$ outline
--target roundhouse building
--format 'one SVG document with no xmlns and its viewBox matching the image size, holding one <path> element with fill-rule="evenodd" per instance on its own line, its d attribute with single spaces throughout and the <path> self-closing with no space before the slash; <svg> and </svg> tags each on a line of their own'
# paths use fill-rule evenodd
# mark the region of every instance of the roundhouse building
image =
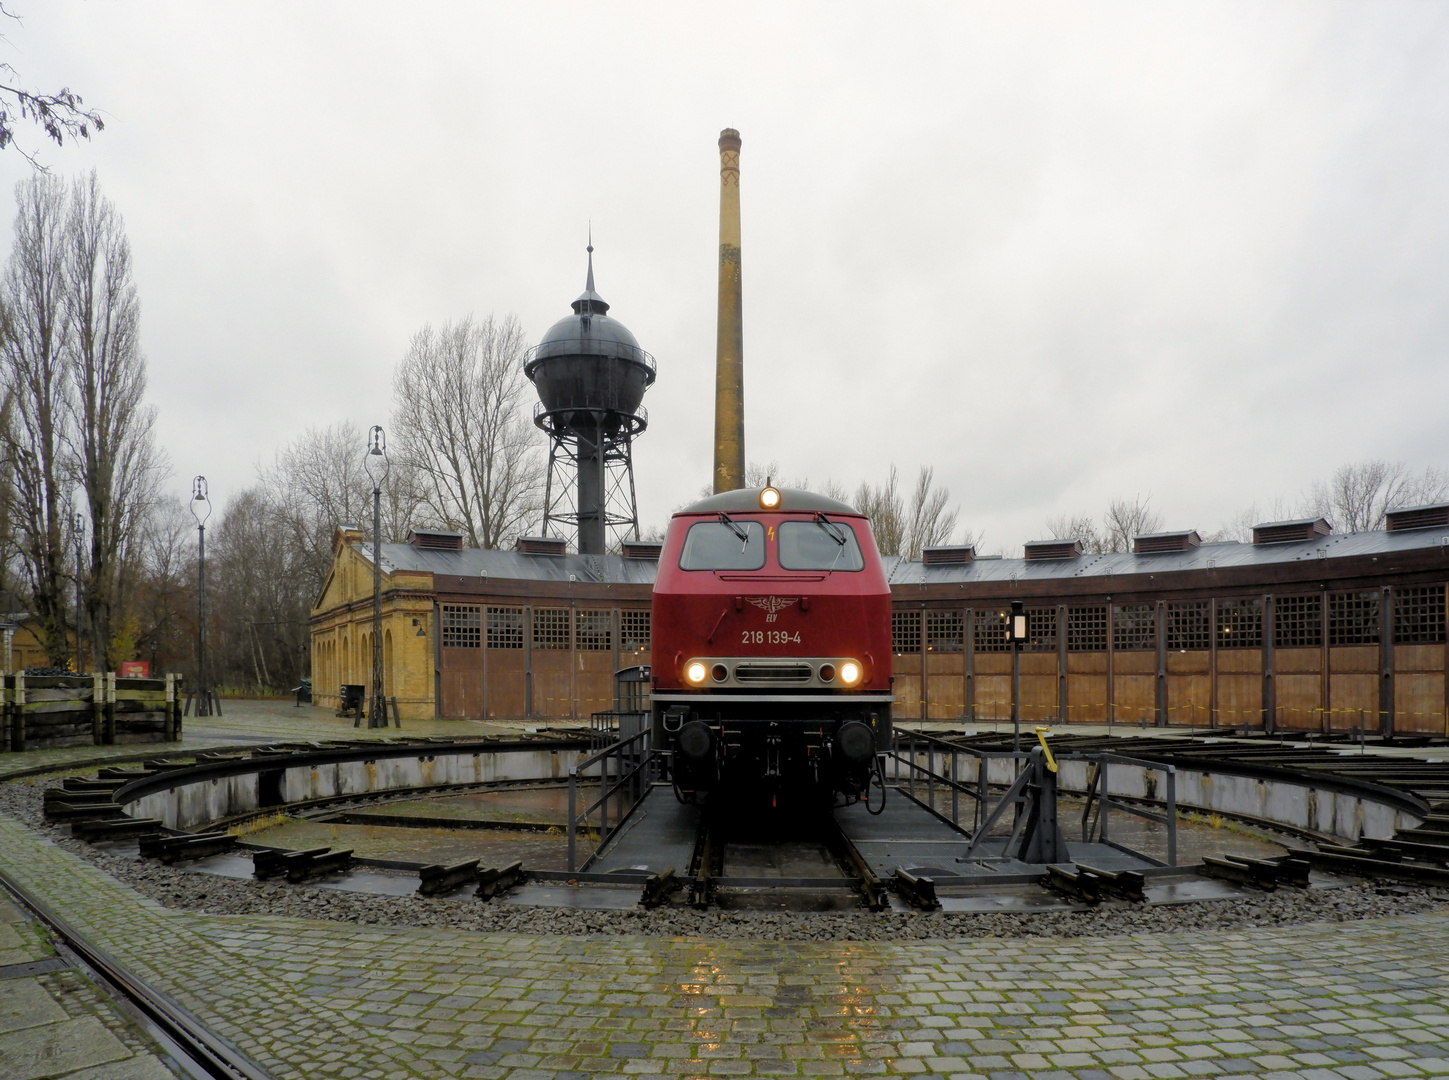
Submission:
<svg viewBox="0 0 1449 1080">
<path fill-rule="evenodd" d="M 1386 531 L 1335 535 L 1323 519 L 1260 524 L 1251 543 L 1202 543 L 1192 530 L 1138 537 L 1130 554 L 1085 554 L 1074 540 L 1029 543 L 1021 559 L 986 558 L 960 546 L 928 549 L 920 561 L 886 560 L 892 587 L 897 719 L 1004 719 L 1010 716 L 1010 647 L 1005 639 L 1005 613 L 1016 599 L 1028 610 L 1031 638 L 1019 660 L 1023 720 L 1291 729 L 1446 734 L 1446 584 L 1449 580 L 1449 504 L 1391 512 Z M 621 556 L 571 555 L 558 539 L 524 539 L 511 552 L 464 549 L 458 533 L 416 533 L 408 544 L 383 544 L 384 651 L 388 693 L 398 697 L 403 717 L 582 719 L 613 706 L 612 672 L 649 661 L 649 604 L 659 545 L 626 542 Z M 359 529 L 338 529 L 334 567 L 312 618 L 312 659 L 319 704 L 336 706 L 339 684 L 368 682 L 371 625 L 371 561 Z"/>
</svg>

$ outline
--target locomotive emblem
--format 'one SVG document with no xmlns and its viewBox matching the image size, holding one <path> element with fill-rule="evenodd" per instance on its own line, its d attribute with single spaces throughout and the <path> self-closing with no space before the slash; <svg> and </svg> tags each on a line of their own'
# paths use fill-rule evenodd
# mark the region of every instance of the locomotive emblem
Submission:
<svg viewBox="0 0 1449 1080">
<path fill-rule="evenodd" d="M 778 613 L 798 602 L 799 597 L 777 597 L 772 595 L 767 597 L 747 597 L 748 602 L 766 612 L 766 623 L 776 622 Z"/>
</svg>

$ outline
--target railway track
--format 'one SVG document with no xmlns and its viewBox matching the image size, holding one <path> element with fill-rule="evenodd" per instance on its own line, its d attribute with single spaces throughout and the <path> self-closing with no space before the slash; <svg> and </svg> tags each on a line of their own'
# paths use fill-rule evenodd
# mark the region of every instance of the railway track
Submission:
<svg viewBox="0 0 1449 1080">
<path fill-rule="evenodd" d="M 0 884 L 18 905 L 48 929 L 60 956 L 84 972 L 153 1037 L 178 1068 L 196 1080 L 270 1080 L 270 1074 L 224 1038 L 209 1030 L 204 1023 L 165 993 L 135 976 L 84 936 L 45 903 L 0 868 Z"/>
<path fill-rule="evenodd" d="M 878 911 L 887 906 L 886 887 L 831 814 L 824 811 L 805 815 L 790 836 L 766 835 L 767 824 L 729 816 L 707 805 L 702 812 L 686 878 L 672 878 L 679 888 L 687 888 L 687 903 L 699 910 L 721 902 L 722 893 L 739 895 L 763 890 L 786 891 L 800 895 L 856 892 L 869 910 Z M 640 900 L 648 908 L 666 902 L 673 889 L 662 873 L 647 880 Z"/>
</svg>

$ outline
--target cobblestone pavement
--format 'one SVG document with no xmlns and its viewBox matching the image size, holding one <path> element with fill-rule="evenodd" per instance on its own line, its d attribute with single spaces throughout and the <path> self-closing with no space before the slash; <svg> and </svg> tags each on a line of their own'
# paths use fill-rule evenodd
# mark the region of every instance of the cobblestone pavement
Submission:
<svg viewBox="0 0 1449 1080">
<path fill-rule="evenodd" d="M 7 872 L 63 909 L 69 920 L 134 972 L 175 997 L 278 1077 L 474 1077 L 525 1080 L 602 1075 L 763 1076 L 935 1075 L 1050 1080 L 1127 1080 L 1228 1075 L 1343 1080 L 1449 1076 L 1449 914 L 1420 915 L 1356 924 L 1096 939 L 996 939 L 892 945 L 605 937 L 568 938 L 376 927 L 260 916 L 211 916 L 161 908 L 10 819 L 0 819 L 0 859 Z"/>
<path fill-rule="evenodd" d="M 174 1080 L 174 1075 L 158 1059 L 153 1045 L 84 975 L 55 954 L 42 927 L 8 902 L 0 900 L 0 1075 L 9 1080 L 37 1080 L 59 1076 L 72 1080 Z"/>
</svg>

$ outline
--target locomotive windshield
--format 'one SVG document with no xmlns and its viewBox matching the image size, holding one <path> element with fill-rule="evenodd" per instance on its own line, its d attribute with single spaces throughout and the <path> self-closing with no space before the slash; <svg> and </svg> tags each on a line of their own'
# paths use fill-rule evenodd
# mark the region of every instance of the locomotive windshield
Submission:
<svg viewBox="0 0 1449 1080">
<path fill-rule="evenodd" d="M 827 518 L 820 513 L 814 521 L 786 521 L 779 526 L 778 558 L 782 568 L 794 570 L 861 571 L 865 564 L 854 530 L 848 523 Z"/>
<path fill-rule="evenodd" d="M 763 568 L 765 560 L 764 529 L 758 521 L 729 520 L 698 522 L 692 525 L 687 533 L 680 559 L 680 568 L 684 570 L 757 570 Z"/>
</svg>

